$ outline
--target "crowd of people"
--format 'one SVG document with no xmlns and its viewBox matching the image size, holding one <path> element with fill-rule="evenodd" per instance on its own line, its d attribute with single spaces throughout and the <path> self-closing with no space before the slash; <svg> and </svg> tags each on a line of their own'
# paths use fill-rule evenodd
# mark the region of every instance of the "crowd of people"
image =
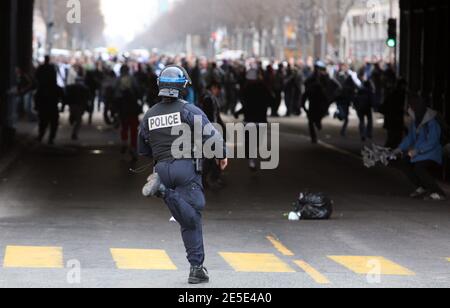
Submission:
<svg viewBox="0 0 450 308">
<path fill-rule="evenodd" d="M 71 111 L 71 123 L 74 127 L 73 140 L 77 140 L 83 113 L 88 113 L 90 124 L 94 110 L 103 110 L 106 123 L 114 125 L 125 124 L 122 134 L 125 138 L 127 128 L 133 133 L 136 126 L 136 114 L 141 112 L 144 105 L 153 106 L 158 100 L 157 78 L 161 69 L 170 64 L 182 65 L 192 78 L 192 86 L 186 99 L 190 103 L 201 106 L 203 98 L 213 84 L 220 87 L 219 102 L 221 112 L 236 115 L 243 112 L 247 121 L 256 122 L 267 122 L 267 115 L 278 118 L 280 107 L 284 101 L 286 112 L 283 116 L 299 116 L 304 109 L 309 118 L 312 142 L 317 142 L 316 128 L 320 130 L 322 118 L 328 114 L 330 105 L 334 103 L 338 106 L 335 117 L 343 122 L 342 135 L 346 135 L 349 119 L 350 107 L 354 107 L 360 120 L 361 140 L 372 139 L 373 133 L 373 110 L 386 114 L 386 126 L 389 136 L 387 144 L 393 147 L 400 143 L 404 109 L 399 96 L 403 95 L 405 85 L 397 81 L 394 69 L 387 63 L 384 68 L 380 62 L 368 62 L 358 71 L 345 63 L 338 64 L 308 61 L 264 62 L 256 59 L 214 62 L 210 62 L 205 58 L 155 57 L 144 63 L 128 59 L 105 61 L 95 61 L 91 58 L 75 59 L 61 59 L 52 64 L 48 56 L 33 74 L 17 69 L 17 78 L 20 112 L 32 120 L 36 120 L 35 110 L 39 115 L 42 139 L 48 126 L 51 129 L 49 143 L 53 143 L 56 135 L 59 104 L 68 105 Z M 237 111 L 240 102 L 245 108 Z"/>
<path fill-rule="evenodd" d="M 88 114 L 88 123 L 91 124 L 94 111 L 102 112 L 105 122 L 120 130 L 123 154 L 129 154 L 133 162 L 137 160 L 137 140 L 140 114 L 158 102 L 158 73 L 169 64 L 176 64 L 184 67 L 193 81 L 185 100 L 202 108 L 211 121 L 223 125 L 221 114 L 232 115 L 237 118 L 242 114 L 244 123 L 268 123 L 268 117 L 299 116 L 304 112 L 308 120 L 312 144 L 318 142 L 318 130 L 322 130 L 322 120 L 330 114 L 330 106 L 335 103 L 336 111 L 332 116 L 342 122 L 341 136 L 346 137 L 351 107 L 355 110 L 358 117 L 361 142 L 373 139 L 374 111 L 384 115 L 384 127 L 387 132 L 386 147 L 397 149 L 402 142 L 405 131 L 404 123 L 406 82 L 398 78 L 394 68 L 391 64 L 376 60 L 368 61 L 358 69 L 347 63 L 338 63 L 308 60 L 288 61 L 261 61 L 255 58 L 210 62 L 206 58 L 154 56 L 147 61 L 138 61 L 127 58 L 112 58 L 108 62 L 87 57 L 75 59 L 58 59 L 53 63 L 49 56 L 33 73 L 17 68 L 17 105 L 19 114 L 39 123 L 39 141 L 43 142 L 48 132 L 48 144 L 54 144 L 58 130 L 60 113 L 68 106 L 70 111 L 70 123 L 73 127 L 72 140 L 78 140 L 84 114 Z M 205 176 L 209 178 L 212 186 L 220 185 L 220 176 L 213 172 Z M 256 162 L 250 159 L 250 168 L 257 169 Z M 286 108 L 281 109 L 283 102 Z M 280 114 L 280 110 L 287 111 Z"/>
</svg>

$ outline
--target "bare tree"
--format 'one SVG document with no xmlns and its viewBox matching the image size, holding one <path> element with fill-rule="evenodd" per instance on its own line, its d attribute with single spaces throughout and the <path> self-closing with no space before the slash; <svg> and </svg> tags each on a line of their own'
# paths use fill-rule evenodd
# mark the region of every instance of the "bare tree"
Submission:
<svg viewBox="0 0 450 308">
<path fill-rule="evenodd" d="M 260 49 L 263 42 L 268 40 L 274 43 L 274 39 L 270 37 L 276 28 L 280 28 L 286 17 L 297 23 L 299 40 L 306 50 L 302 53 L 306 54 L 307 47 L 313 44 L 315 31 L 317 30 L 319 17 L 325 16 L 328 22 L 321 26 L 324 33 L 331 33 L 337 42 L 339 41 L 340 29 L 344 19 L 355 0 L 233 0 L 184 0 L 173 10 L 160 17 L 153 27 L 146 33 L 136 40 L 142 42 L 148 46 L 164 46 L 177 41 L 183 41 L 188 34 L 200 35 L 208 41 L 213 30 L 224 27 L 231 33 L 240 33 L 254 38 L 255 34 L 260 39 Z M 265 35 L 269 37 L 263 41 Z M 277 35 L 283 35 L 278 31 Z"/>
<path fill-rule="evenodd" d="M 103 39 L 104 21 L 100 6 L 100 0 L 80 0 L 81 4 L 81 24 L 72 24 L 67 21 L 67 14 L 69 10 L 67 7 L 67 1 L 55 0 L 53 2 L 53 25 L 54 33 L 56 37 L 55 46 L 62 48 L 73 48 L 75 49 L 93 47 L 97 44 L 102 43 Z M 49 22 L 49 0 L 35 0 L 35 9 L 39 10 L 42 16 L 46 22 Z"/>
</svg>

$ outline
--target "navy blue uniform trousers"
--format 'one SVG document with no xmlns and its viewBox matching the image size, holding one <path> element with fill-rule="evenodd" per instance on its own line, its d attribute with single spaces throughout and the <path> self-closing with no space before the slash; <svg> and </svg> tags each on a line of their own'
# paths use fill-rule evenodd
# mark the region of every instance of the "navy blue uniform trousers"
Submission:
<svg viewBox="0 0 450 308">
<path fill-rule="evenodd" d="M 206 204 L 202 182 L 202 175 L 197 172 L 193 160 L 170 160 L 159 162 L 156 166 L 156 171 L 159 175 L 162 182 L 167 188 L 166 195 L 164 200 L 173 216 L 181 226 L 181 232 L 187 255 L 188 260 L 192 266 L 198 266 L 203 265 L 205 257 L 204 249 L 202 225 L 202 213 Z"/>
</svg>

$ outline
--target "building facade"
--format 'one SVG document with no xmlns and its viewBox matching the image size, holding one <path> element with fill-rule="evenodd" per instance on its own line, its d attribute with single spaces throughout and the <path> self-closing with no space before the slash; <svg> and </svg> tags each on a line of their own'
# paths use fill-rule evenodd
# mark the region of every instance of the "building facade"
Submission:
<svg viewBox="0 0 450 308">
<path fill-rule="evenodd" d="M 386 60 L 390 62 L 393 56 L 392 50 L 386 46 L 388 18 L 398 18 L 400 14 L 399 11 L 399 4 L 398 0 L 370 0 L 368 1 L 360 1 L 350 10 L 342 25 L 341 30 L 340 54 L 342 59 L 351 60 L 351 61 L 362 62 L 367 59 L 373 59 L 373 58 Z"/>
</svg>

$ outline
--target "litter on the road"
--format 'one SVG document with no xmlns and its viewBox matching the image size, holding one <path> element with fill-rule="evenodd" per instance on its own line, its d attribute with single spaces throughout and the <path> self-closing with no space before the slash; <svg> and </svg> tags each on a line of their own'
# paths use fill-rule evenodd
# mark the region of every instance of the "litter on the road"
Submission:
<svg viewBox="0 0 450 308">
<path fill-rule="evenodd" d="M 289 221 L 299 221 L 301 217 L 301 213 L 299 212 L 290 212 L 288 216 Z"/>
<path fill-rule="evenodd" d="M 397 160 L 397 155 L 398 155 L 397 151 L 387 148 L 379 146 L 373 144 L 371 149 L 366 146 L 362 151 L 363 160 L 365 168 L 372 168 L 380 164 L 386 167 L 390 164 L 391 161 Z"/>
<path fill-rule="evenodd" d="M 290 212 L 288 216 L 289 221 L 310 220 L 327 220 L 331 218 L 333 211 L 333 206 L 334 202 L 329 197 L 322 193 L 311 193 L 307 192 L 305 193 L 300 193 L 298 200 L 294 204 L 294 211 Z"/>
</svg>

